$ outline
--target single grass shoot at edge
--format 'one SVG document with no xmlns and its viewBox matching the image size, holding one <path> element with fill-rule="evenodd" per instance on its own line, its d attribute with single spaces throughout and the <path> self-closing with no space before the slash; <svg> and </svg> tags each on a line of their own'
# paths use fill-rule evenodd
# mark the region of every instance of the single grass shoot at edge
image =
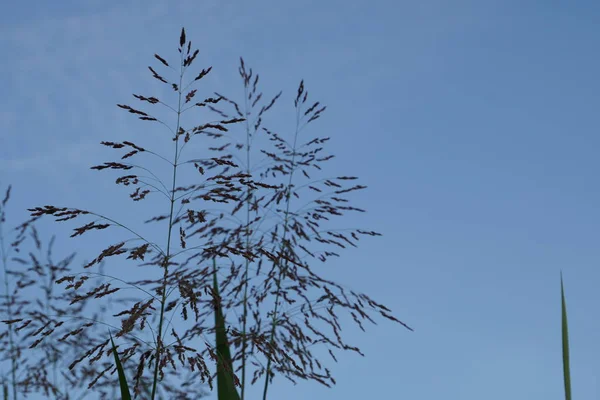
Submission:
<svg viewBox="0 0 600 400">
<path fill-rule="evenodd" d="M 568 332 L 567 311 L 563 285 L 562 270 L 560 274 L 561 284 L 561 316 L 562 324 L 561 322 L 562 338 L 562 350 L 563 372 L 564 378 L 565 400 L 571 400 L 571 387 L 570 370 L 569 347 Z"/>
</svg>

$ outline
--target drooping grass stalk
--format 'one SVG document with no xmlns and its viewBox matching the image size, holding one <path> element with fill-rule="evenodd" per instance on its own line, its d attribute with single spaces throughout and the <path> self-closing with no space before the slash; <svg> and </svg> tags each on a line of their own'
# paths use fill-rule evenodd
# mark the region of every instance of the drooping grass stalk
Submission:
<svg viewBox="0 0 600 400">
<path fill-rule="evenodd" d="M 564 291 L 562 275 L 562 270 L 560 275 L 561 279 L 561 318 L 562 322 L 561 326 L 562 334 L 562 350 L 563 372 L 564 379 L 565 399 L 567 400 L 571 400 L 571 390 L 570 367 L 569 349 L 568 328 L 567 313 L 565 296 Z"/>
<path fill-rule="evenodd" d="M 5 299 L 7 307 L 7 319 L 12 320 L 14 319 L 14 314 L 12 308 L 13 298 L 10 292 L 8 277 L 8 256 L 4 241 L 3 230 L 3 224 L 5 221 L 5 207 L 10 197 L 11 187 L 9 184 L 5 197 L 2 202 L 0 209 L 0 251 L 2 255 L 2 259 L 4 278 L 4 288 L 6 299 Z M 8 329 L 9 346 L 11 366 L 11 384 L 13 400 L 17 400 L 17 380 L 16 376 L 17 368 L 17 356 L 14 338 L 13 326 L 9 324 Z M 8 388 L 4 385 L 4 392 L 6 398 Z"/>
<path fill-rule="evenodd" d="M 51 315 L 51 303 L 53 295 L 54 284 L 56 279 L 55 272 L 52 267 L 52 261 L 50 257 L 51 250 L 54 239 L 54 237 L 52 237 L 48 250 L 47 270 L 48 276 L 48 280 L 44 289 L 45 296 L 44 309 L 46 315 Z M 49 350 L 49 353 L 53 355 L 50 361 L 52 366 L 52 384 L 56 387 L 58 387 L 57 373 L 58 371 L 58 356 L 56 351 Z M 37 232 L 34 227 L 33 232 L 36 238 L 36 243 L 38 246 L 38 250 L 40 250 L 39 241 L 37 238 Z"/>
<path fill-rule="evenodd" d="M 78 383 L 72 382 L 66 391 L 67 385 L 58 385 L 58 364 L 65 342 L 59 341 L 51 344 L 36 342 L 30 345 L 24 343 L 35 332 L 46 332 L 67 333 L 60 327 L 63 323 L 54 318 L 80 317 L 83 307 L 83 301 L 79 307 L 71 307 L 72 314 L 66 311 L 61 301 L 70 301 L 68 297 L 55 296 L 53 290 L 58 273 L 69 271 L 69 266 L 75 255 L 74 253 L 56 263 L 52 258 L 52 250 L 55 237 L 51 238 L 47 251 L 46 261 L 41 261 L 42 244 L 35 225 L 36 217 L 14 228 L 18 233 L 14 240 L 10 240 L 10 247 L 17 253 L 10 258 L 13 263 L 29 267 L 8 269 L 7 261 L 8 255 L 2 230 L 5 220 L 6 204 L 9 198 L 10 186 L 4 201 L 0 206 L 0 249 L 2 256 L 5 276 L 15 276 L 14 286 L 19 289 L 7 294 L 3 308 L 5 313 L 12 316 L 3 321 L 8 327 L 6 339 L 13 337 L 12 347 L 9 342 L 5 345 L 9 360 L 15 359 L 16 363 L 11 363 L 15 370 L 15 384 L 10 393 L 13 399 L 19 397 L 19 388 L 24 387 L 27 392 L 40 391 L 47 397 L 62 398 L 68 390 L 73 397 L 73 387 L 79 387 Z M 25 239 L 29 232 L 39 256 L 32 252 L 25 252 L 25 257 L 18 255 Z M 39 349 L 40 358 L 29 357 L 21 360 L 22 349 L 28 348 Z M 20 298 L 31 285 L 39 296 L 29 297 L 25 301 Z M 35 321 L 29 325 L 30 321 L 20 326 L 14 324 L 24 320 L 23 316 L 31 316 Z M 10 379 L 5 379 L 6 390 L 10 389 Z M 23 334 L 22 339 L 16 338 L 19 331 Z M 71 344 L 78 345 L 82 341 L 74 340 Z M 23 304 L 32 305 L 24 309 Z M 85 342 L 85 338 L 77 336 Z"/>
</svg>

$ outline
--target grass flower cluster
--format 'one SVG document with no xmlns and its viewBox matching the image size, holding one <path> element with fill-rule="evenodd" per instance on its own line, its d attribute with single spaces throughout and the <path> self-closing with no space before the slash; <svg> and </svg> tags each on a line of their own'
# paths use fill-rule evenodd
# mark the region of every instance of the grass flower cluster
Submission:
<svg viewBox="0 0 600 400">
<path fill-rule="evenodd" d="M 13 374 L 5 379 L 15 399 L 27 384 L 17 379 L 18 360 L 17 343 L 28 343 L 31 348 L 46 346 L 57 351 L 50 362 L 38 365 L 57 365 L 59 354 L 78 354 L 63 375 L 72 374 L 103 398 L 115 398 L 116 378 L 123 398 L 166 399 L 195 399 L 204 396 L 206 387 L 217 389 L 220 399 L 245 399 L 248 385 L 259 384 L 265 400 L 275 375 L 292 381 L 311 380 L 330 387 L 336 382 L 326 362 L 317 358 L 315 349 L 324 349 L 334 362 L 338 351 L 363 352 L 343 339 L 339 314 L 346 313 L 364 331 L 364 321 L 374 322 L 375 314 L 412 329 L 392 315 L 388 308 L 367 296 L 322 277 L 315 267 L 349 247 L 356 247 L 361 236 L 380 236 L 377 232 L 360 229 L 333 229 L 330 222 L 349 213 L 365 211 L 351 204 L 352 193 L 366 188 L 353 176 L 322 177 L 325 163 L 334 157 L 324 150 L 329 137 L 306 137 L 306 127 L 322 116 L 326 108 L 317 101 L 310 101 L 303 80 L 294 97 L 296 120 L 294 131 L 287 136 L 266 127 L 269 114 L 283 93 L 266 100 L 259 88 L 259 76 L 240 59 L 239 71 L 245 95 L 240 103 L 218 92 L 201 99 L 197 85 L 209 77 L 212 67 L 190 71 L 199 53 L 181 30 L 176 63 L 155 53 L 156 66 L 147 67 L 155 81 L 171 90 L 173 102 L 143 94 L 134 94 L 135 100 L 149 109 L 118 103 L 118 107 L 147 123 L 161 124 L 167 131 L 166 143 L 155 150 L 129 140 L 100 142 L 104 146 L 124 153 L 119 159 L 91 167 L 99 171 L 122 171 L 115 184 L 132 188 L 130 199 L 134 201 L 164 200 L 163 212 L 143 222 L 163 226 L 167 242 L 163 245 L 150 241 L 144 234 L 107 216 L 77 208 L 46 205 L 30 208 L 31 219 L 21 227 L 21 236 L 41 218 L 49 215 L 59 222 L 88 219 L 71 234 L 72 238 L 100 230 L 118 228 L 132 235 L 130 239 L 110 244 L 77 272 L 60 266 L 43 275 L 40 268 L 28 271 L 40 275 L 28 284 L 38 284 L 43 276 L 49 286 L 47 304 L 55 300 L 67 301 L 69 308 L 60 312 L 48 305 L 43 312 L 29 311 L 29 304 L 20 308 L 7 290 L 6 346 L 14 360 Z M 146 272 L 143 280 L 129 281 L 100 271 L 101 264 L 119 255 L 138 262 Z M 157 158 L 170 169 L 171 182 L 162 182 L 153 171 L 131 162 L 142 153 Z M 61 389 L 43 370 L 33 380 L 36 390 L 48 389 L 48 397 L 73 398 L 73 394 Z M 95 315 L 86 319 L 86 307 L 109 300 L 122 307 L 110 316 Z M 202 110 L 216 117 L 198 124 L 189 123 L 190 114 L 197 115 Z M 184 159 L 196 141 L 201 141 L 205 149 Z M 123 289 L 135 288 L 140 298 L 125 298 Z M 171 147 L 171 159 L 158 151 Z M 157 117 L 156 107 L 167 113 L 167 118 Z M 16 341 L 14 336 L 26 331 L 27 335 Z"/>
</svg>

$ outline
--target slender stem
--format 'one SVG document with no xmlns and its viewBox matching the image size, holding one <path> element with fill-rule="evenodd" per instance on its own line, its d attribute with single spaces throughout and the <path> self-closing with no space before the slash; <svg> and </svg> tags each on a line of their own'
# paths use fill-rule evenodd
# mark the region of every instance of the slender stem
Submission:
<svg viewBox="0 0 600 400">
<path fill-rule="evenodd" d="M 181 105 L 182 91 L 181 86 L 183 78 L 184 70 L 183 64 L 181 64 L 181 69 L 179 83 L 177 122 L 177 127 L 175 133 L 175 154 L 173 166 L 173 171 L 172 186 L 170 202 L 170 210 L 168 231 L 167 246 L 164 264 L 164 273 L 163 277 L 161 305 L 159 324 L 157 334 L 155 364 L 154 373 L 151 396 L 151 400 L 155 399 L 157 387 L 158 377 L 160 366 L 160 359 L 162 344 L 162 334 L 166 302 L 167 300 L 167 287 L 168 268 L 170 257 L 170 250 L 173 216 L 175 197 L 176 179 L 178 152 L 178 136 L 181 114 Z M 181 58 L 183 58 L 183 52 L 181 52 Z"/>
<path fill-rule="evenodd" d="M 246 335 L 247 323 L 247 307 L 248 299 L 247 295 L 248 289 L 248 278 L 249 260 L 245 259 L 244 284 L 243 314 L 242 329 L 242 370 L 241 393 L 241 400 L 244 400 L 245 390 L 246 366 L 246 361 L 247 339 Z M 244 111 L 245 115 L 246 137 L 246 172 L 250 175 L 250 134 L 248 120 L 248 94 L 247 85 L 245 82 L 244 89 L 244 96 L 245 102 Z M 246 250 L 249 251 L 250 232 L 249 225 L 250 221 L 251 195 L 251 188 L 248 187 L 246 202 Z"/>
<path fill-rule="evenodd" d="M 291 188 L 292 180 L 295 170 L 295 161 L 297 137 L 298 137 L 299 113 L 297 108 L 296 119 L 296 129 L 292 152 L 291 170 L 288 182 L 286 198 L 286 210 L 284 216 L 284 230 L 280 250 L 282 252 L 285 245 L 286 237 L 288 231 L 290 201 L 291 197 Z M 272 350 L 275 339 L 275 331 L 276 327 L 278 306 L 281 288 L 281 283 L 284 273 L 287 268 L 288 263 L 286 260 L 285 268 L 280 268 L 279 278 L 277 281 L 277 288 L 274 309 L 272 319 L 272 326 L 269 343 L 269 346 Z M 263 393 L 263 400 L 266 400 L 269 382 L 269 378 L 271 366 L 271 357 L 269 357 L 267 363 L 265 381 Z"/>
<path fill-rule="evenodd" d="M 13 299 L 9 292 L 8 273 L 7 260 L 8 256 L 4 244 L 4 239 L 2 231 L 2 221 L 0 221 L 0 250 L 2 253 L 2 257 L 4 273 L 4 281 L 7 305 L 8 319 L 13 319 L 13 313 L 11 305 Z M 9 325 L 8 327 L 11 364 L 11 383 L 13 395 L 13 399 L 17 400 L 17 384 L 16 380 L 17 360 L 17 354 L 15 349 L 13 333 L 13 326 Z"/>
<path fill-rule="evenodd" d="M 46 302 L 44 306 L 44 310 L 46 315 L 48 315 L 50 311 L 52 295 L 53 291 L 53 284 L 55 280 L 55 277 L 52 270 L 52 261 L 49 256 L 47 262 L 49 262 L 48 269 L 48 278 L 46 296 Z M 52 367 L 52 373 L 53 385 L 57 388 L 57 364 L 58 360 L 56 352 L 50 348 L 51 359 Z"/>
</svg>

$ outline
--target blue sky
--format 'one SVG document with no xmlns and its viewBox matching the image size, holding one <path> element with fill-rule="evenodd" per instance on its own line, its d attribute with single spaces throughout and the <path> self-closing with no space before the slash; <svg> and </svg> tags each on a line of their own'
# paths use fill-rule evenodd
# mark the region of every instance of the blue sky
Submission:
<svg viewBox="0 0 600 400">
<path fill-rule="evenodd" d="M 79 1 L 2 3 L 0 22 L 0 185 L 14 185 L 7 226 L 13 226 L 28 218 L 24 208 L 48 204 L 84 208 L 138 225 L 155 208 L 131 203 L 123 189 L 114 185 L 114 175 L 88 169 L 117 155 L 98 142 L 131 140 L 149 148 L 158 133 L 115 106 L 116 102 L 134 104 L 131 93 L 155 94 L 158 87 L 147 71 L 155 52 L 172 58 L 182 25 L 199 53 L 196 67 L 213 65 L 213 73 L 198 89 L 208 96 L 214 90 L 240 97 L 242 90 L 237 72 L 239 55 L 261 75 L 262 90 L 272 95 L 283 89 L 283 98 L 269 125 L 284 132 L 294 127 L 292 100 L 301 78 L 313 98 L 329 108 L 310 128 L 312 135 L 331 136 L 329 150 L 336 155 L 327 172 L 359 176 L 369 188 L 352 199 L 369 213 L 344 219 L 344 227 L 362 227 L 384 233 L 382 238 L 368 238 L 326 265 L 324 274 L 389 306 L 397 317 L 416 329 L 413 333 L 385 320 L 363 332 L 348 324 L 345 336 L 367 355 L 342 354 L 331 368 L 338 382 L 334 390 L 303 381 L 296 386 L 276 377 L 271 395 L 276 399 L 383 398 L 490 400 L 511 398 L 549 400 L 563 398 L 560 334 L 560 270 L 564 271 L 570 327 L 573 398 L 588 399 L 600 397 L 599 286 L 600 193 L 597 176 L 599 171 L 600 41 L 598 2 L 496 1 L 254 1 L 250 2 L 188 1 Z M 41 224 L 43 239 L 57 233 L 56 254 L 79 253 L 79 259 L 92 258 L 112 241 L 105 236 L 90 234 L 78 239 L 67 238 L 74 225 L 56 224 L 49 218 Z"/>
</svg>

